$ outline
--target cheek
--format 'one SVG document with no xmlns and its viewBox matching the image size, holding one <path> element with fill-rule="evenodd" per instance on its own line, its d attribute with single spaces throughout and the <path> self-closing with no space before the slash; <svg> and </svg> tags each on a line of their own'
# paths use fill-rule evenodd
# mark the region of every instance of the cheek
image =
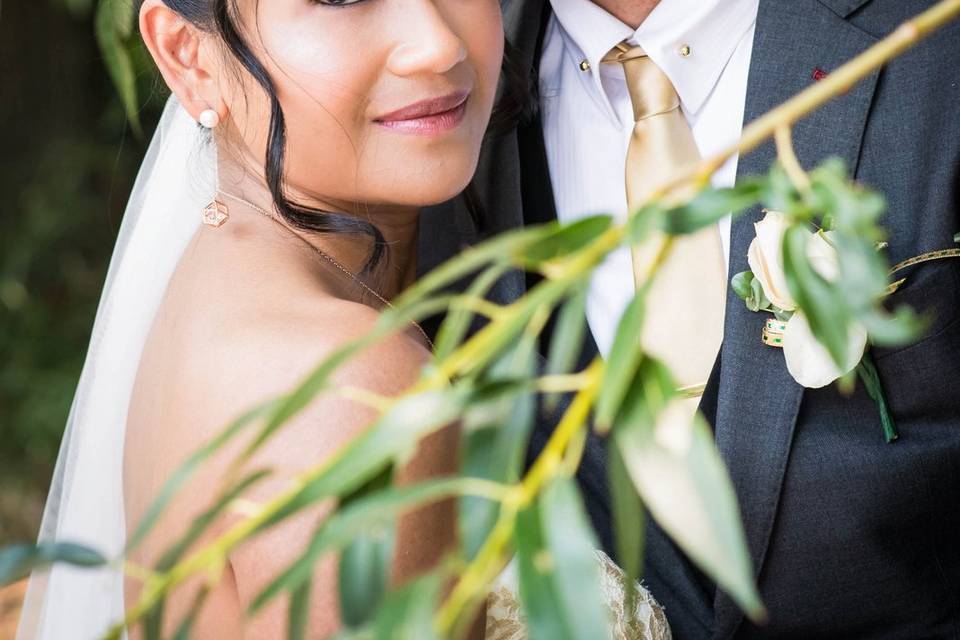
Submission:
<svg viewBox="0 0 960 640">
<path fill-rule="evenodd" d="M 469 5 L 471 10 L 465 20 L 461 22 L 460 36 L 464 42 L 478 74 L 478 81 L 483 84 L 485 90 L 495 92 L 501 69 L 504 50 L 504 31 L 500 6 L 496 0 L 477 0 L 474 5 Z"/>
<path fill-rule="evenodd" d="M 341 28 L 332 21 L 326 21 L 321 31 L 316 20 L 305 19 L 297 23 L 274 20 L 269 33 L 263 33 L 263 50 L 257 54 L 268 69 L 283 109 L 286 128 L 286 155 L 284 168 L 287 182 L 295 188 L 333 198 L 348 199 L 355 191 L 358 149 L 365 132 L 365 112 L 369 90 L 383 70 L 376 55 L 357 55 L 357 29 Z M 251 122 L 250 130 L 259 130 L 262 134 L 245 139 L 258 160 L 264 158 L 269 110 L 258 121 Z M 254 91 L 262 96 L 263 92 L 258 86 Z M 261 17 L 263 24 L 271 23 Z"/>
</svg>

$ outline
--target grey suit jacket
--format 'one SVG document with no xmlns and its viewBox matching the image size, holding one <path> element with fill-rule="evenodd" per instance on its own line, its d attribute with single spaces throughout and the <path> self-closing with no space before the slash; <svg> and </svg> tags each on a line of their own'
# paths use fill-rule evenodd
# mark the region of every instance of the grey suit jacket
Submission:
<svg viewBox="0 0 960 640">
<path fill-rule="evenodd" d="M 731 292 L 727 305 L 724 341 L 703 404 L 735 486 L 760 590 L 771 616 L 764 627 L 750 624 L 727 595 L 712 587 L 652 522 L 646 545 L 646 583 L 665 607 L 676 638 L 960 638 L 960 260 L 945 260 L 914 267 L 891 302 L 910 304 L 934 318 L 923 340 L 906 347 L 873 351 L 901 437 L 895 444 L 884 444 L 875 407 L 862 389 L 844 398 L 833 388 L 805 391 L 790 379 L 781 353 L 760 343 L 762 315 L 749 312 Z M 806 167 L 830 156 L 842 156 L 859 181 L 883 192 L 888 200 L 889 259 L 893 263 L 927 251 L 954 246 L 953 235 L 960 231 L 960 24 L 955 22 L 794 126 L 795 149 Z M 815 70 L 829 72 L 893 30 L 899 23 L 934 3 L 921 0 L 760 0 L 745 110 L 747 123 L 815 81 Z M 509 134 L 488 141 L 475 182 L 488 217 L 475 225 L 459 200 L 425 212 L 422 222 L 421 266 L 427 270 L 487 234 L 552 218 L 554 211 L 539 122 L 534 113 Z M 548 0 L 503 0 L 508 37 L 522 55 L 521 62 L 535 75 L 542 31 L 549 14 Z M 612 550 L 603 442 L 592 438 L 579 477 L 601 543 Z M 762 212 L 755 208 L 733 222 L 730 274 L 747 269 L 747 248 Z M 739 176 L 765 172 L 776 155 L 769 143 L 740 159 Z M 491 297 L 504 302 L 523 294 L 528 284 L 520 273 L 500 282 Z M 532 438 L 531 452 L 541 446 L 552 423 L 545 421 Z"/>
</svg>

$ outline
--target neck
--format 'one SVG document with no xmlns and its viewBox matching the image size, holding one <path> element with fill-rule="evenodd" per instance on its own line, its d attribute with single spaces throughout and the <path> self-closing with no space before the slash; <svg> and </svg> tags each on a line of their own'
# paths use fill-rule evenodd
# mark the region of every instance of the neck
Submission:
<svg viewBox="0 0 960 640">
<path fill-rule="evenodd" d="M 288 195 L 290 201 L 324 211 L 331 211 L 360 218 L 374 225 L 383 236 L 387 249 L 373 276 L 363 280 L 387 300 L 393 297 L 414 281 L 417 266 L 416 255 L 419 209 L 409 207 L 361 205 L 322 199 L 291 189 Z M 343 234 L 319 234 L 294 227 L 277 213 L 273 198 L 262 176 L 224 158 L 227 154 L 221 153 L 219 168 L 220 189 L 244 202 L 225 200 L 232 213 L 242 208 L 266 225 L 280 224 L 289 230 L 289 244 L 283 245 L 295 252 L 305 248 L 304 240 L 336 261 L 352 274 L 361 274 L 368 261 L 372 247 L 369 238 Z M 308 251 L 300 254 L 305 268 L 313 270 L 316 266 L 316 254 Z M 261 209 L 273 214 L 274 222 L 268 220 L 256 210 Z M 292 234 L 298 234 L 303 240 L 296 239 Z M 243 202 L 253 206 L 244 207 Z"/>
<path fill-rule="evenodd" d="M 637 29 L 657 6 L 661 0 L 592 0 L 596 4 L 621 21 L 633 29 Z"/>
</svg>

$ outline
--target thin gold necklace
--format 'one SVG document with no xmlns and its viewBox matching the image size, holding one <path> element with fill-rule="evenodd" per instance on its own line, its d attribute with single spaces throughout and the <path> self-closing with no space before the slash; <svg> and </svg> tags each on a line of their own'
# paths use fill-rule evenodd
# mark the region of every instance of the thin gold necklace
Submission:
<svg viewBox="0 0 960 640">
<path fill-rule="evenodd" d="M 301 240 L 320 257 L 347 276 L 388 308 L 395 309 L 393 304 L 333 257 L 311 243 L 301 235 L 285 226 L 271 213 L 255 204 L 237 196 L 219 189 L 218 194 L 245 205 L 260 214 L 268 218 Z M 412 320 L 413 326 L 418 330 L 432 351 L 434 344 L 420 324 Z"/>
</svg>

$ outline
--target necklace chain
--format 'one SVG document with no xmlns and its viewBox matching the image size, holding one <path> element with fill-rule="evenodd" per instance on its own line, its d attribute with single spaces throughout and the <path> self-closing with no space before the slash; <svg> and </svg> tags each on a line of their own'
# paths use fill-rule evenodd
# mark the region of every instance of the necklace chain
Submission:
<svg viewBox="0 0 960 640">
<path fill-rule="evenodd" d="M 245 205 L 254 211 L 268 218 L 284 228 L 307 244 L 317 255 L 347 276 L 366 291 L 387 307 L 393 309 L 395 308 L 393 304 L 332 256 L 312 244 L 301 235 L 283 225 L 273 214 L 253 203 L 225 191 L 218 190 L 218 194 Z M 417 329 L 431 349 L 434 345 L 428 335 L 418 322 L 412 321 L 413 326 Z"/>
</svg>

